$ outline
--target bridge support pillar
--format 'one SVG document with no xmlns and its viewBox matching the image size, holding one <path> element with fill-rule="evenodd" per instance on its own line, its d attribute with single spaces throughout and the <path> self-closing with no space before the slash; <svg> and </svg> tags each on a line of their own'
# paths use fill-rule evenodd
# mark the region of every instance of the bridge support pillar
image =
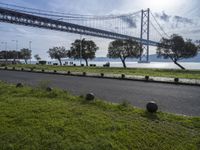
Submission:
<svg viewBox="0 0 200 150">
<path fill-rule="evenodd" d="M 139 63 L 149 63 L 149 28 L 150 14 L 150 10 L 149 8 L 146 10 L 142 10 L 141 13 L 141 32 L 140 36 L 141 42 L 141 46 L 143 50 L 143 53 L 141 50 Z M 142 43 L 143 38 L 145 40 L 147 40 L 147 43 L 145 44 Z"/>
</svg>

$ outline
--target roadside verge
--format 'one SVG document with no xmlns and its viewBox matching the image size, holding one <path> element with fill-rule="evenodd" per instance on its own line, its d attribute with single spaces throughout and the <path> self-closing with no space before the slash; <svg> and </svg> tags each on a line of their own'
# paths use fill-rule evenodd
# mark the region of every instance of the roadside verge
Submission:
<svg viewBox="0 0 200 150">
<path fill-rule="evenodd" d="M 100 78 L 104 78 L 122 80 L 138 81 L 147 82 L 154 82 L 171 84 L 184 85 L 189 85 L 200 86 L 200 80 L 196 79 L 192 79 L 176 78 L 161 77 L 145 76 L 128 75 L 124 74 L 114 74 L 96 73 L 78 72 L 65 71 L 47 70 L 29 69 L 25 68 L 9 67 L 0 67 L 0 70 L 20 71 L 27 72 L 39 73 L 52 74 L 60 75 L 75 76 L 89 77 Z"/>
</svg>

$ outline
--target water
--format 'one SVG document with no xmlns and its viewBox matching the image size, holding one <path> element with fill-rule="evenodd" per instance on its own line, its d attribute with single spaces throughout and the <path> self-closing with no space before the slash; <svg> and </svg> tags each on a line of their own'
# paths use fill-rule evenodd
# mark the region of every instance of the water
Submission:
<svg viewBox="0 0 200 150">
<path fill-rule="evenodd" d="M 146 63 L 130 62 L 126 62 L 127 67 L 130 68 L 150 68 L 167 69 L 180 69 L 179 67 L 172 62 L 154 62 Z M 200 63 L 194 62 L 180 62 L 180 64 L 188 70 L 200 70 Z M 123 67 L 122 63 L 119 61 L 109 61 L 111 67 Z M 89 65 L 92 64 L 97 64 L 95 65 L 101 67 L 107 62 L 105 61 L 88 61 Z M 80 61 L 72 61 L 70 62 L 72 62 L 78 66 L 80 65 Z M 58 63 L 59 65 L 58 61 L 54 60 L 56 61 L 47 61 L 52 63 Z M 69 63 L 70 61 L 66 61 L 62 61 L 63 65 L 66 62 L 68 62 Z M 30 63 L 35 64 L 36 64 L 36 61 L 33 61 Z M 85 61 L 82 61 L 82 64 L 85 64 Z"/>
<path fill-rule="evenodd" d="M 161 69 L 159 68 L 166 69 L 179 69 L 179 67 L 173 63 L 171 62 L 154 62 L 146 63 L 130 62 L 126 62 L 127 67 L 130 68 L 156 68 Z M 200 63 L 186 62 L 181 62 L 180 64 L 186 68 L 186 69 L 191 70 L 200 70 Z M 112 67 L 123 67 L 122 63 L 120 62 L 112 62 L 111 60 L 110 65 Z M 96 64 L 98 66 L 104 66 L 102 65 L 106 63 L 107 62 L 99 61 L 92 61 L 90 62 L 89 60 L 89 64 Z M 79 65 L 80 65 L 80 62 L 78 61 L 74 61 L 74 64 Z M 84 65 L 84 62 L 83 63 Z"/>
</svg>

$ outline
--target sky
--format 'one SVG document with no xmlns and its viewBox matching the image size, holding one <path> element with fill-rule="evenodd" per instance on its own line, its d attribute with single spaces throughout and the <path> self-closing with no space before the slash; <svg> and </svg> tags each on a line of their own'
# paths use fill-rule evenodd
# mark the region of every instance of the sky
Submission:
<svg viewBox="0 0 200 150">
<path fill-rule="evenodd" d="M 0 0 L 0 3 L 14 4 L 20 6 L 34 8 L 51 11 L 79 14 L 88 15 L 116 15 L 136 12 L 140 10 L 149 8 L 167 34 L 170 35 L 174 33 L 181 35 L 185 38 L 189 38 L 195 40 L 200 40 L 200 10 L 199 8 L 200 4 L 200 0 Z M 16 45 L 15 40 L 18 40 L 18 49 L 25 48 L 29 48 L 29 41 L 32 41 L 31 48 L 33 55 L 38 54 L 44 59 L 50 60 L 47 53 L 48 49 L 54 46 L 65 46 L 67 50 L 70 48 L 70 44 L 76 39 L 81 37 L 77 34 L 47 30 L 29 27 L 22 26 L 11 24 L 0 23 L 0 50 L 4 49 L 5 45 L 1 42 L 8 42 L 8 49 L 16 50 Z M 88 36 L 82 36 L 82 38 L 91 39 L 95 41 L 99 48 L 96 55 L 97 57 L 101 57 L 106 56 L 108 47 L 108 45 L 111 40 L 99 38 Z M 137 26 L 138 27 L 134 27 L 139 33 L 139 29 L 140 19 L 135 19 Z M 150 48 L 150 54 L 155 54 L 155 48 Z M 153 40 L 154 32 L 150 30 L 151 34 L 150 35 Z"/>
</svg>

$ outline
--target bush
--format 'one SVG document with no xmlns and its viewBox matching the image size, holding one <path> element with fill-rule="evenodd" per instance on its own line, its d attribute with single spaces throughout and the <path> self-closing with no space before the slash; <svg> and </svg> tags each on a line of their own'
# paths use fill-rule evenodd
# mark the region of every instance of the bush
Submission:
<svg viewBox="0 0 200 150">
<path fill-rule="evenodd" d="M 4 63 L 2 64 L 0 64 L 0 66 L 5 67 L 7 65 Z"/>
<path fill-rule="evenodd" d="M 105 64 L 103 64 L 103 67 L 110 67 L 110 63 L 108 62 Z"/>
<path fill-rule="evenodd" d="M 53 63 L 54 66 L 58 66 L 58 63 Z"/>
<path fill-rule="evenodd" d="M 90 67 L 96 67 L 96 64 L 90 64 Z"/>
<path fill-rule="evenodd" d="M 43 60 L 38 62 L 40 63 L 38 64 L 42 65 L 46 65 L 47 63 L 48 62 Z"/>
</svg>

